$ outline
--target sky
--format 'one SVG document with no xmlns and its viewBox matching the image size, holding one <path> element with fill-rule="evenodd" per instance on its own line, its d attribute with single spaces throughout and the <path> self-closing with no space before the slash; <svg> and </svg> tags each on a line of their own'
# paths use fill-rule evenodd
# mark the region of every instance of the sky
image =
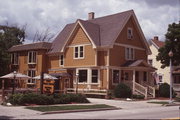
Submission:
<svg viewBox="0 0 180 120">
<path fill-rule="evenodd" d="M 133 9 L 137 17 L 141 27 L 147 40 L 151 39 L 155 36 L 159 36 L 160 40 L 164 41 L 165 37 L 164 36 L 167 31 L 168 25 L 174 22 L 178 23 L 180 19 L 180 0 L 0 0 L 0 25 L 6 25 L 8 22 L 8 25 L 16 25 L 20 27 L 26 24 L 27 25 L 26 30 L 26 43 L 30 43 L 33 39 L 36 32 L 39 31 L 40 33 L 45 31 L 45 30 L 49 29 L 50 33 L 54 34 L 56 36 L 63 28 L 67 24 L 72 23 L 79 19 L 87 20 L 89 12 L 95 12 L 95 18 L 117 13 Z"/>
</svg>

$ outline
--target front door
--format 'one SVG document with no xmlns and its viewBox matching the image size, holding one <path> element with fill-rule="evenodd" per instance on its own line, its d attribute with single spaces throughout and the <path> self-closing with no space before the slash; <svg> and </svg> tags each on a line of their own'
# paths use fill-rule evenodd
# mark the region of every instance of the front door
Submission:
<svg viewBox="0 0 180 120">
<path fill-rule="evenodd" d="M 138 83 L 139 83 L 139 72 L 137 70 L 135 73 L 135 82 Z"/>
</svg>

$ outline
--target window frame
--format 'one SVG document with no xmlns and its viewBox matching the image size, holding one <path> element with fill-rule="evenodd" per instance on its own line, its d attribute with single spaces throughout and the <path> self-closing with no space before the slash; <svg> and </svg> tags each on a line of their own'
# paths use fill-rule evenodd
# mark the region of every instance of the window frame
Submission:
<svg viewBox="0 0 180 120">
<path fill-rule="evenodd" d="M 119 69 L 113 69 L 112 72 L 112 83 L 115 84 L 115 85 L 120 83 L 121 78 L 121 74 Z M 117 84 L 114 80 L 114 71 L 116 71 L 117 72 L 118 70 L 118 80 Z"/>
<path fill-rule="evenodd" d="M 11 56 L 11 64 L 14 65 L 19 65 L 19 53 L 12 53 Z"/>
<path fill-rule="evenodd" d="M 30 69 L 27 71 L 27 75 L 31 77 L 35 77 L 36 76 L 36 70 L 35 69 Z M 36 84 L 36 79 L 31 78 L 27 80 L 27 84 Z M 29 72 L 31 72 L 31 75 L 29 75 Z M 33 74 L 35 74 L 33 75 Z M 33 72 L 34 72 L 34 73 Z M 29 81 L 30 81 L 30 82 Z M 33 81 L 34 81 L 34 82 Z"/>
<path fill-rule="evenodd" d="M 72 58 L 77 59 L 84 59 L 85 54 L 85 50 L 84 47 L 85 49 L 84 45 L 76 45 L 78 46 L 74 46 L 74 51 L 73 52 L 74 56 L 73 54 L 74 57 Z M 83 50 L 84 51 L 81 51 L 81 47 Z M 81 52 L 82 54 L 84 56 L 81 56 Z M 77 52 L 76 50 L 77 47 Z M 77 53 L 77 58 L 76 56 Z"/>
<path fill-rule="evenodd" d="M 37 51 L 28 51 L 28 64 L 36 64 L 37 62 Z M 31 58 L 31 63 L 30 60 L 30 53 L 32 55 Z M 35 57 L 34 58 L 34 56 L 35 56 Z M 34 62 L 34 60 L 35 60 L 35 61 Z"/>
<path fill-rule="evenodd" d="M 86 83 L 87 85 L 88 81 L 88 69 L 78 69 L 78 75 L 79 73 L 78 78 L 78 83 Z M 80 82 L 80 71 L 86 71 L 86 81 L 84 81 Z"/>
<path fill-rule="evenodd" d="M 132 40 L 133 36 L 133 29 L 130 27 L 128 27 L 127 30 L 127 39 Z M 129 32 L 130 31 L 132 32 Z"/>
<path fill-rule="evenodd" d="M 152 67 L 153 65 L 153 59 L 148 59 L 148 65 L 149 63 Z M 151 62 L 150 63 L 150 61 L 151 61 Z"/>
<path fill-rule="evenodd" d="M 130 47 L 125 47 L 125 59 L 128 60 L 134 60 L 135 58 L 135 49 Z"/>
<path fill-rule="evenodd" d="M 59 56 L 59 66 L 64 66 L 64 55 L 63 54 Z"/>
<path fill-rule="evenodd" d="M 99 84 L 99 76 L 100 78 L 99 73 L 99 69 L 91 69 L 91 84 Z M 97 70 L 97 77 L 96 75 L 97 79 L 97 82 L 93 82 L 93 71 L 96 70 Z"/>
</svg>

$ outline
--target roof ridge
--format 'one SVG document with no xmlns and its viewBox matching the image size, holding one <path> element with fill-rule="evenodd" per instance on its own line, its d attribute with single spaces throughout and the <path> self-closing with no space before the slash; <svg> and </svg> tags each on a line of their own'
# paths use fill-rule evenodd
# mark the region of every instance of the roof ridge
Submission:
<svg viewBox="0 0 180 120">
<path fill-rule="evenodd" d="M 48 42 L 42 41 L 40 42 L 31 43 L 23 44 L 14 45 L 11 47 L 16 47 L 28 45 L 41 43 L 51 43 L 53 42 Z"/>
<path fill-rule="evenodd" d="M 131 10 L 123 11 L 125 12 L 120 12 L 113 14 L 107 15 L 100 17 L 89 20 L 84 20 L 87 21 L 91 21 L 104 18 L 106 17 L 110 17 L 116 15 L 123 14 L 127 12 L 134 12 L 132 8 Z"/>
</svg>

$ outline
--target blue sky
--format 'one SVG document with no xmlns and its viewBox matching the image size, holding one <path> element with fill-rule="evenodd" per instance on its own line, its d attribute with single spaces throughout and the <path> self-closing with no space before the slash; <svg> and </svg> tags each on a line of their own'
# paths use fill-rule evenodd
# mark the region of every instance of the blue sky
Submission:
<svg viewBox="0 0 180 120">
<path fill-rule="evenodd" d="M 147 40 L 151 39 L 155 36 L 159 36 L 161 40 L 164 40 L 164 34 L 166 33 L 168 25 L 174 22 L 178 22 L 180 19 L 180 0 L 0 0 L 0 25 L 5 25 L 5 24 L 23 26 L 21 25 L 27 24 L 26 32 L 27 34 L 27 42 L 31 42 L 33 38 L 36 31 L 42 32 L 49 28 L 51 33 L 57 35 L 62 29 L 66 24 L 75 22 L 77 19 L 81 19 L 86 20 L 89 12 L 95 12 L 95 17 L 99 17 L 117 13 L 132 9 L 133 9 L 137 17 Z"/>
</svg>

